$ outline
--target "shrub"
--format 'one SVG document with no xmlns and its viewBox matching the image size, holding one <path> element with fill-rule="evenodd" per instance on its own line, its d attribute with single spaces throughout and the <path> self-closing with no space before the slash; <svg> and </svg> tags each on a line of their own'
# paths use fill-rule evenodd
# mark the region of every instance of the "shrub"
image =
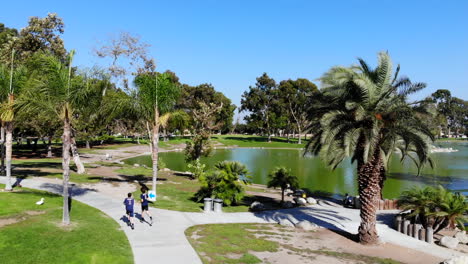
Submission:
<svg viewBox="0 0 468 264">
<path fill-rule="evenodd" d="M 468 204 L 465 196 L 459 193 L 453 193 L 440 186 L 436 188 L 432 187 L 418 188 L 413 188 L 403 192 L 398 202 L 400 208 L 405 211 L 410 210 L 411 212 L 404 217 L 411 219 L 415 222 L 420 222 L 425 228 L 432 227 L 434 231 L 434 234 L 446 227 L 454 228 L 457 226 L 463 230 L 464 224 L 467 220 L 464 215 L 468 209 Z"/>
<path fill-rule="evenodd" d="M 187 165 L 190 172 L 192 172 L 192 178 L 197 179 L 201 177 L 205 174 L 205 169 L 206 165 L 202 163 L 201 163 L 199 159 L 196 159 L 196 160 L 192 162 Z"/>
<path fill-rule="evenodd" d="M 250 180 L 246 166 L 239 162 L 227 161 L 223 161 L 215 164 L 215 170 L 198 178 L 202 186 L 195 195 L 196 200 L 200 201 L 204 198 L 209 197 L 222 199 L 226 205 L 237 204 L 244 198 L 244 189 L 241 183 L 248 184 Z"/>
</svg>

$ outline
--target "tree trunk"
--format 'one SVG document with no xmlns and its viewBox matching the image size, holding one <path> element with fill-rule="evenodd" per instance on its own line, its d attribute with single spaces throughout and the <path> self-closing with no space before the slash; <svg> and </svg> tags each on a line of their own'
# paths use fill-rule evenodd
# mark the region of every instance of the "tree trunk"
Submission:
<svg viewBox="0 0 468 264">
<path fill-rule="evenodd" d="M 358 164 L 358 175 L 359 193 L 361 205 L 360 218 L 361 216 L 361 223 L 359 227 L 358 232 L 360 243 L 370 245 L 378 243 L 378 236 L 376 226 L 377 200 L 380 194 L 380 170 L 383 163 L 377 150 L 372 159 L 366 163 L 360 162 Z"/>
<path fill-rule="evenodd" d="M 86 140 L 86 149 L 91 149 L 90 141 L 88 140 Z"/>
<path fill-rule="evenodd" d="M 47 153 L 47 158 L 49 158 L 53 157 L 52 150 L 52 140 L 50 136 L 48 138 Z"/>
<path fill-rule="evenodd" d="M 282 189 L 281 203 L 284 203 L 284 197 L 285 189 Z"/>
<path fill-rule="evenodd" d="M 83 164 L 80 159 L 78 149 L 76 145 L 76 142 L 74 138 L 71 138 L 71 151 L 73 156 L 74 162 L 77 168 L 77 172 L 78 174 L 82 174 L 85 173 L 85 169 Z"/>
<path fill-rule="evenodd" d="M 33 145 L 33 152 L 36 152 L 37 150 L 37 145 L 39 138 L 36 138 L 32 141 L 34 142 Z"/>
<path fill-rule="evenodd" d="M 67 226 L 70 222 L 69 207 L 69 190 L 70 160 L 71 136 L 71 128 L 69 119 L 66 116 L 64 120 L 63 145 L 63 159 L 62 163 L 63 171 L 63 214 L 62 223 Z M 64 114 L 68 117 L 68 112 Z"/>
<path fill-rule="evenodd" d="M 0 157 L 1 161 L 0 168 L 0 175 L 4 176 L 6 172 L 5 167 L 5 125 L 3 121 L 1 122 L 0 139 L 0 143 L 1 141 L 0 148 Z"/>
<path fill-rule="evenodd" d="M 159 112 L 156 106 L 155 111 L 155 118 L 153 127 L 152 144 L 152 159 L 153 177 L 152 188 L 154 193 L 156 194 L 156 185 L 158 173 L 158 151 L 159 131 Z"/>
<path fill-rule="evenodd" d="M 303 143 L 301 141 L 301 133 L 302 131 L 300 126 L 299 125 L 298 123 L 298 144 L 299 144 Z"/>
<path fill-rule="evenodd" d="M 13 123 L 11 122 L 5 122 L 6 127 L 5 148 L 6 156 L 5 154 L 6 168 L 6 184 L 5 189 L 6 191 L 10 191 L 12 190 L 11 177 L 11 171 L 12 155 L 13 135 L 12 137 L 13 129 Z"/>
</svg>

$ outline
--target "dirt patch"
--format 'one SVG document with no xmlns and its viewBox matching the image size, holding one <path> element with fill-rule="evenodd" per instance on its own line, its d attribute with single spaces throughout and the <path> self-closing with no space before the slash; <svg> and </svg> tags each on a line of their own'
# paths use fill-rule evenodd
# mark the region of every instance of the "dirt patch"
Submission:
<svg viewBox="0 0 468 264">
<path fill-rule="evenodd" d="M 26 220 L 26 218 L 24 217 L 12 217 L 10 218 L 0 218 L 0 228 L 4 227 L 5 226 L 13 224 Z"/>
<path fill-rule="evenodd" d="M 30 211 L 25 211 L 24 213 L 31 216 L 40 215 L 44 214 L 47 212 L 43 210 L 28 210 Z"/>
<path fill-rule="evenodd" d="M 329 264 L 336 263 L 373 263 L 377 261 L 375 258 L 386 259 L 392 259 L 399 262 L 412 264 L 427 263 L 439 263 L 442 259 L 417 251 L 402 247 L 389 243 L 373 246 L 364 246 L 342 235 L 327 229 L 322 228 L 317 231 L 312 231 L 306 232 L 295 229 L 286 230 L 282 228 L 275 227 L 271 232 L 276 233 L 276 235 L 262 235 L 260 231 L 258 236 L 264 239 L 278 242 L 281 246 L 279 252 L 249 252 L 266 262 L 271 263 L 325 263 Z"/>
</svg>

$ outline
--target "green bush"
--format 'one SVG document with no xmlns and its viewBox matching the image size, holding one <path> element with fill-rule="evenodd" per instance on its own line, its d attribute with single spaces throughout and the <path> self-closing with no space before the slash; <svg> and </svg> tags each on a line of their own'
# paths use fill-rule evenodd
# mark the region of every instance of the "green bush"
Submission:
<svg viewBox="0 0 468 264">
<path fill-rule="evenodd" d="M 410 210 L 409 214 L 404 217 L 410 219 L 414 222 L 421 223 L 425 228 L 432 227 L 434 231 L 434 234 L 446 227 L 454 228 L 457 226 L 463 230 L 464 228 L 464 223 L 468 221 L 464 215 L 468 210 L 468 204 L 465 196 L 459 193 L 453 193 L 441 186 L 436 188 L 432 187 L 418 188 L 413 188 L 402 193 L 402 194 L 398 201 L 399 207 L 404 211 Z"/>
</svg>

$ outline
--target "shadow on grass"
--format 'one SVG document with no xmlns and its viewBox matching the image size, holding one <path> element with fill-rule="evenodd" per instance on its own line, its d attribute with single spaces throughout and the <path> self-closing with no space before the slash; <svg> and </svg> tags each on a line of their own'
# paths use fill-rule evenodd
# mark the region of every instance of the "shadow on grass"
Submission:
<svg viewBox="0 0 468 264">
<path fill-rule="evenodd" d="M 71 185 L 69 188 L 69 193 L 72 197 L 81 196 L 89 192 L 95 192 L 98 190 L 91 188 L 84 188 L 78 187 Z M 62 194 L 63 190 L 63 185 L 59 184 L 47 183 L 42 183 L 40 187 L 45 189 L 46 191 L 58 194 Z"/>
</svg>

